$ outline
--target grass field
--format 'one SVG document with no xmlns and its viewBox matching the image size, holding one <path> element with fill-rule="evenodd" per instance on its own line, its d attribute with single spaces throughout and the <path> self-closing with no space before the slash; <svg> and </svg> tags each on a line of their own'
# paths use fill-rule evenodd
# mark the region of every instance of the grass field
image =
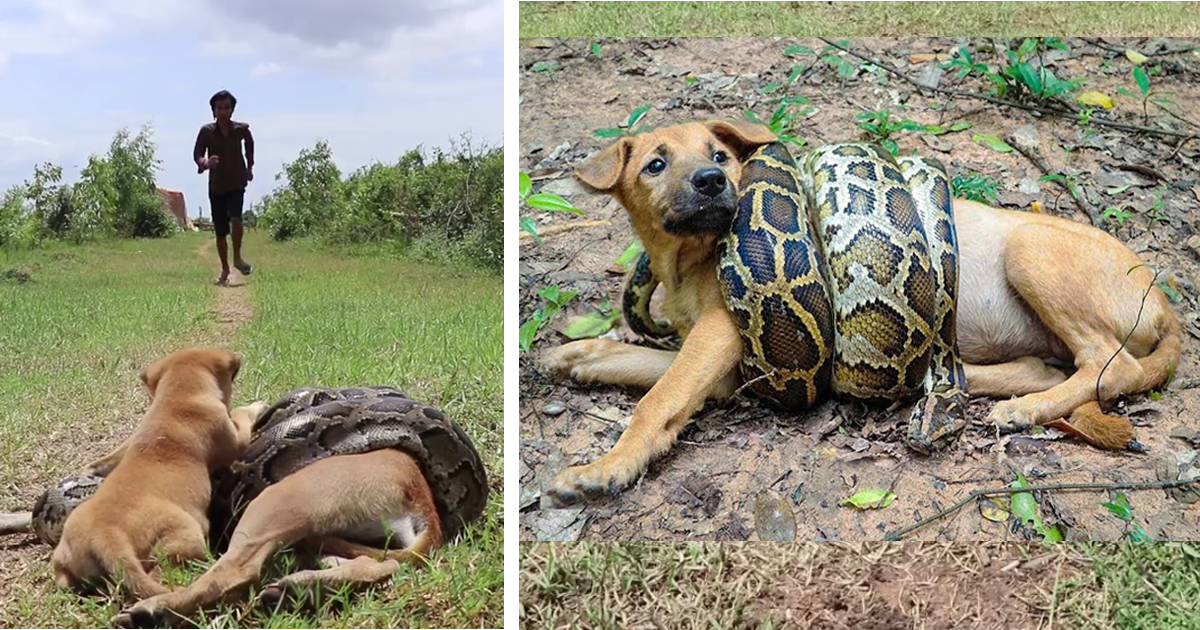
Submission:
<svg viewBox="0 0 1200 630">
<path fill-rule="evenodd" d="M 1200 627 L 1200 545 L 1189 543 L 1041 543 L 521 543 L 521 626 L 531 628 L 608 628 L 661 627 L 668 619 L 672 628 L 870 628 L 878 630 L 949 629 L 1065 630 L 1078 628 L 1136 630 L 1182 630 Z"/>
<path fill-rule="evenodd" d="M 0 256 L 0 274 L 15 268 L 31 274 L 31 282 L 0 281 L 0 395 L 6 402 L 0 428 L 0 510 L 27 510 L 41 490 L 116 444 L 132 428 L 146 404 L 136 375 L 148 362 L 184 345 L 216 344 L 244 353 L 243 369 L 235 386 L 235 404 L 274 398 L 297 386 L 391 384 L 444 410 L 468 431 L 487 464 L 492 494 L 484 520 L 468 530 L 465 538 L 434 553 L 428 568 L 403 568 L 390 585 L 357 595 L 340 594 L 302 613 L 265 612 L 244 605 L 210 610 L 196 622 L 213 627 L 494 627 L 502 624 L 502 353 L 501 278 L 475 271 L 430 267 L 368 255 L 348 257 L 305 243 L 279 244 L 250 232 L 245 251 L 257 269 L 244 288 L 236 322 L 220 322 L 229 296 L 210 283 L 215 276 L 210 234 L 188 234 L 162 241 L 127 241 Z M 82 599 L 54 586 L 48 564 L 50 549 L 22 535 L 0 541 L 0 627 L 51 626 L 104 627 L 119 607 L 106 599 Z M 166 571 L 167 582 L 183 585 L 205 568 L 196 566 Z M 281 575 L 291 559 L 283 556 L 271 570 Z"/>
<path fill-rule="evenodd" d="M 1074 36 L 1170 36 L 1191 37 L 1200 34 L 1197 2 L 782 2 L 520 2 L 520 37 L 639 37 L 826 36 L 833 37 L 956 36 L 1024 36 L 1054 34 Z"/>
</svg>

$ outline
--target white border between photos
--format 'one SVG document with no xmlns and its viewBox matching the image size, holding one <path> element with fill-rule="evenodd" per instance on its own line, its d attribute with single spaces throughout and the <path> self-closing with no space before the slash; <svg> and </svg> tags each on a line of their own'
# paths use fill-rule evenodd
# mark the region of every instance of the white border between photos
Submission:
<svg viewBox="0 0 1200 630">
<path fill-rule="evenodd" d="M 504 88 L 503 93 L 504 220 L 503 305 L 504 315 L 503 392 L 503 457 L 504 463 L 503 504 L 504 628 L 519 627 L 519 508 L 517 498 L 519 494 L 519 367 L 518 362 L 519 298 L 519 193 L 517 184 L 519 171 L 518 157 L 519 137 L 519 77 L 516 71 L 518 35 L 518 0 L 502 0 L 504 4 L 503 39 Z"/>
</svg>

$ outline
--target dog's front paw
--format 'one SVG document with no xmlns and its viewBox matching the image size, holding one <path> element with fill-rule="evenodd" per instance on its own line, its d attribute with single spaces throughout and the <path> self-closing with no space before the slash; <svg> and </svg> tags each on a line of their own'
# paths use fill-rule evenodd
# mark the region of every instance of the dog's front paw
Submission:
<svg viewBox="0 0 1200 630">
<path fill-rule="evenodd" d="M 542 365 L 549 371 L 560 378 L 570 378 L 577 381 L 587 381 L 588 366 L 604 355 L 604 348 L 609 342 L 605 340 L 580 340 L 550 349 L 543 353 L 541 360 Z"/>
<path fill-rule="evenodd" d="M 616 493 L 628 484 L 627 476 L 616 473 L 596 464 L 572 467 L 560 472 L 549 486 L 543 489 L 542 494 L 549 507 L 559 508 L 571 506 L 587 498 L 595 498 L 603 495 Z"/>
<path fill-rule="evenodd" d="M 150 598 L 139 602 L 122 610 L 112 621 L 113 627 L 126 628 L 151 628 L 166 627 L 165 616 L 166 609 L 157 603 L 155 598 Z"/>
</svg>

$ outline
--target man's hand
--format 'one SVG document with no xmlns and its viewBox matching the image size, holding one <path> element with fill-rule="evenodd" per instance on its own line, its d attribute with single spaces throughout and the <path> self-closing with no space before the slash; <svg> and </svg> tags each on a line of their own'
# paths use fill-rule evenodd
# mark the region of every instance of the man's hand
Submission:
<svg viewBox="0 0 1200 630">
<path fill-rule="evenodd" d="M 253 167 L 248 167 L 247 170 L 247 181 L 249 182 L 253 181 L 254 177 L 253 172 Z"/>
<path fill-rule="evenodd" d="M 213 168 L 219 166 L 219 155 L 212 155 L 208 157 L 206 164 L 208 168 Z"/>
</svg>

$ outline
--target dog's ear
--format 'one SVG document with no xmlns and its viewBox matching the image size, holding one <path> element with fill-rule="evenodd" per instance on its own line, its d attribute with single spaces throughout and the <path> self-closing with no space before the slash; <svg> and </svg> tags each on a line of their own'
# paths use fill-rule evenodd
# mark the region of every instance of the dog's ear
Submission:
<svg viewBox="0 0 1200 630">
<path fill-rule="evenodd" d="M 225 360 L 224 368 L 228 376 L 231 383 L 235 380 L 239 373 L 243 358 L 241 354 L 233 352 L 225 352 L 227 356 Z"/>
<path fill-rule="evenodd" d="M 157 387 L 163 371 L 162 364 L 162 359 L 156 361 L 142 370 L 139 377 L 151 401 L 153 401 Z"/>
<path fill-rule="evenodd" d="M 630 146 L 628 138 L 622 138 L 588 159 L 573 172 L 575 177 L 590 193 L 610 193 L 618 184 L 630 153 Z"/>
<path fill-rule="evenodd" d="M 713 120 L 705 123 L 706 127 L 721 141 L 735 148 L 740 159 L 745 159 L 758 147 L 778 141 L 778 137 L 765 126 L 760 124 L 742 121 Z"/>
</svg>

